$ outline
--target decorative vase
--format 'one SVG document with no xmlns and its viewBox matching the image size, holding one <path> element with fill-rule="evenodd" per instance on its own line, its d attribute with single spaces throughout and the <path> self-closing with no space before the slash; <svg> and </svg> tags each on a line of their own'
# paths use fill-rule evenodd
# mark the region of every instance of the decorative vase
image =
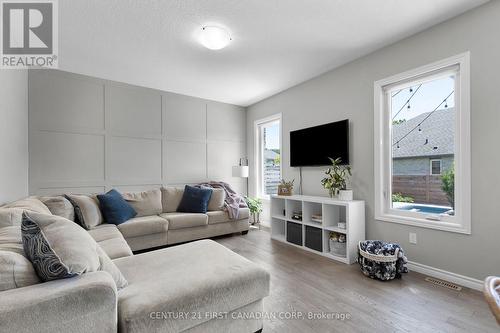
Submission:
<svg viewBox="0 0 500 333">
<path fill-rule="evenodd" d="M 339 193 L 339 200 L 348 201 L 352 201 L 353 199 L 353 191 L 351 190 L 340 190 Z"/>
</svg>

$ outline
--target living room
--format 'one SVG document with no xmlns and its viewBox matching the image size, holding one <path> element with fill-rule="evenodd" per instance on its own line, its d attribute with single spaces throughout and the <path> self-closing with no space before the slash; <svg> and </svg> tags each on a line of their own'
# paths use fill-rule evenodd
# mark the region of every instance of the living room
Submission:
<svg viewBox="0 0 500 333">
<path fill-rule="evenodd" d="M 2 26 L 0 89 L 0 332 L 379 332 L 498 332 L 500 321 L 500 268 L 496 198 L 500 163 L 495 144 L 500 141 L 498 126 L 500 43 L 494 32 L 500 31 L 500 2 L 494 0 L 386 1 L 194 1 L 5 1 L 0 1 Z"/>
</svg>

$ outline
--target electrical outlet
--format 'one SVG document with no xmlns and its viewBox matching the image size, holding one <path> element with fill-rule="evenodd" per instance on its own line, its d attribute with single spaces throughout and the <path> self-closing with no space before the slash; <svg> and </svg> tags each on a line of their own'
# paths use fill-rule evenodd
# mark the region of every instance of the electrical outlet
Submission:
<svg viewBox="0 0 500 333">
<path fill-rule="evenodd" d="M 417 237 L 416 233 L 409 233 L 409 243 L 412 244 L 417 244 Z"/>
</svg>

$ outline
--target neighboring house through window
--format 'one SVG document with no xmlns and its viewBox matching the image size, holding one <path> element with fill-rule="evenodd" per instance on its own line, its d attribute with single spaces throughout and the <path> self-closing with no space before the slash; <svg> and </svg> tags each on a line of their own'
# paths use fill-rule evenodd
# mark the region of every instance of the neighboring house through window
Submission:
<svg viewBox="0 0 500 333">
<path fill-rule="evenodd" d="M 467 53 L 375 82 L 375 219 L 380 220 L 464 233 L 470 233 L 470 93 L 469 54 Z"/>
<path fill-rule="evenodd" d="M 256 147 L 255 154 L 257 182 L 257 195 L 261 198 L 268 199 L 270 195 L 277 194 L 277 189 L 281 179 L 281 115 L 279 114 L 255 122 Z"/>
</svg>

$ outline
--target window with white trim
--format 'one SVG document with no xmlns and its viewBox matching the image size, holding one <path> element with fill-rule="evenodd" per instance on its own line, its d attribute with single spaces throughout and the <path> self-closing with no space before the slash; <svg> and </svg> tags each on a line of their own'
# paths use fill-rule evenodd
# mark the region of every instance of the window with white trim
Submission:
<svg viewBox="0 0 500 333">
<path fill-rule="evenodd" d="M 277 189 L 281 179 L 281 115 L 280 114 L 256 121 L 255 125 L 256 147 L 255 154 L 257 181 L 257 194 L 259 198 L 268 199 L 272 195 L 277 193 Z"/>
<path fill-rule="evenodd" d="M 379 220 L 470 234 L 470 77 L 469 52 L 448 59 L 375 82 L 375 219 Z"/>
<path fill-rule="evenodd" d="M 441 159 L 431 159 L 430 162 L 430 174 L 433 175 L 441 175 L 442 169 L 442 163 Z"/>
</svg>

